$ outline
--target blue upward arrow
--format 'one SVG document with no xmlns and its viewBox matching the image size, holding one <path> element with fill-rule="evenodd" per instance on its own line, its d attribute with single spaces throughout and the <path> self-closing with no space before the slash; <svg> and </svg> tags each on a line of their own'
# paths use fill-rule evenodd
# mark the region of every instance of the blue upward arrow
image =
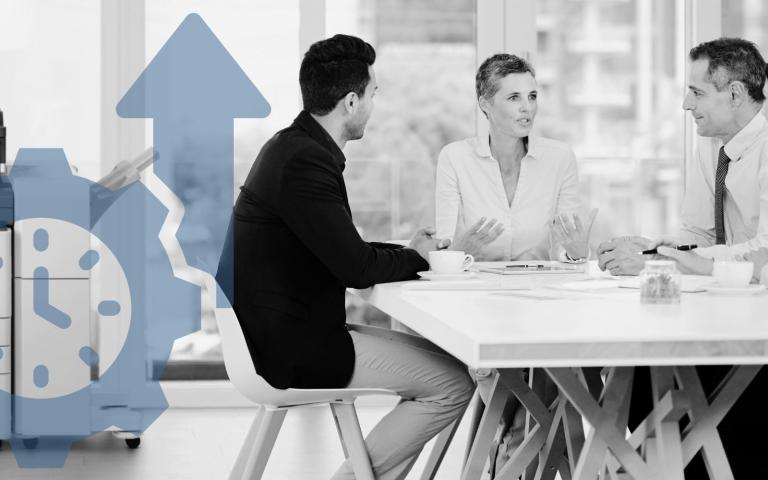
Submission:
<svg viewBox="0 0 768 480">
<path fill-rule="evenodd" d="M 233 202 L 234 162 L 234 118 L 263 118 L 270 114 L 270 105 L 200 16 L 196 14 L 189 14 L 117 105 L 117 114 L 125 118 L 153 118 L 154 147 L 157 154 L 154 171 L 176 194 L 185 205 L 185 213 L 177 235 L 189 264 L 215 275 Z"/>
</svg>

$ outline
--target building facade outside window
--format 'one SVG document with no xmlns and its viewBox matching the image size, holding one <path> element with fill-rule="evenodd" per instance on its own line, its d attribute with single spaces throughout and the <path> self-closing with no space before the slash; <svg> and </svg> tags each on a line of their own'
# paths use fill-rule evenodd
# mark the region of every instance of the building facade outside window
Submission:
<svg viewBox="0 0 768 480">
<path fill-rule="evenodd" d="M 640 232 L 651 237 L 677 229 L 682 196 L 684 114 L 681 106 L 684 93 L 685 59 L 680 41 L 685 20 L 675 2 L 639 0 L 608 2 L 593 0 L 574 2 L 563 0 L 537 1 L 538 52 L 535 60 L 543 92 L 540 96 L 540 117 L 536 124 L 541 134 L 567 142 L 574 148 L 578 160 L 583 201 L 585 205 L 599 207 L 600 212 L 591 237 L 593 247 L 601 241 L 619 235 Z"/>
<path fill-rule="evenodd" d="M 723 36 L 740 37 L 751 41 L 756 44 L 764 58 L 768 60 L 768 4 L 759 0 L 731 0 L 722 2 L 722 26 Z M 768 114 L 768 104 L 763 109 L 763 114 Z"/>
</svg>

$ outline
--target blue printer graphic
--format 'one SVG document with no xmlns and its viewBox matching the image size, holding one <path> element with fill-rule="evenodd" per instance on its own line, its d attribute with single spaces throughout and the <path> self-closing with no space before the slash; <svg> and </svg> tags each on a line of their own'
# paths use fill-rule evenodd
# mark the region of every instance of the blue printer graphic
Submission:
<svg viewBox="0 0 768 480">
<path fill-rule="evenodd" d="M 0 126 L 0 329 L 0 440 L 11 440 L 19 466 L 52 467 L 64 465 L 70 442 L 109 429 L 134 449 L 140 444 L 140 434 L 168 406 L 157 381 L 153 380 L 153 361 L 168 359 L 174 338 L 167 304 L 181 298 L 199 298 L 199 287 L 175 278 L 157 234 L 167 211 L 139 180 L 139 173 L 155 160 L 155 152 L 150 148 L 133 161 L 122 161 L 103 179 L 95 184 L 73 174 L 61 149 L 21 149 L 9 173 L 5 163 L 5 126 Z M 144 259 L 159 250 L 165 259 L 150 272 Z M 24 452 L 47 449 L 58 453 L 41 461 Z M 35 207 L 42 205 L 53 214 L 34 215 Z"/>
<path fill-rule="evenodd" d="M 3 114 L 0 110 L 0 439 L 9 439 L 11 432 L 11 376 L 12 360 L 11 343 L 12 327 L 11 323 L 12 309 L 12 288 L 11 227 L 13 223 L 13 205 L 14 199 L 12 187 L 7 176 L 6 155 L 6 129 L 4 125 Z"/>
</svg>

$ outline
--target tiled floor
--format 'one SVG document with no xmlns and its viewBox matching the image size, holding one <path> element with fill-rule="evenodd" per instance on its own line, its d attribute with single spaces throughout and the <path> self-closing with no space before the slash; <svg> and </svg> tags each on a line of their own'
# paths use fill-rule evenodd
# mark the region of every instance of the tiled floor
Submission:
<svg viewBox="0 0 768 480">
<path fill-rule="evenodd" d="M 22 470 L 17 467 L 13 454 L 5 442 L 0 453 L 0 480 L 31 479 L 81 480 L 86 479 L 126 480 L 130 479 L 153 480 L 211 480 L 226 479 L 256 410 L 244 409 L 170 409 L 144 434 L 141 447 L 134 451 L 128 450 L 123 442 L 109 434 L 100 434 L 74 445 L 64 469 L 53 470 Z M 264 480 L 308 480 L 329 478 L 344 457 L 328 407 L 305 407 L 289 411 L 264 475 Z M 436 478 L 456 480 L 463 457 L 467 435 L 467 415 L 464 420 Z M 389 397 L 371 406 L 365 405 L 357 407 L 361 425 L 365 433 L 394 405 Z M 408 478 L 418 479 L 426 452 Z"/>
</svg>

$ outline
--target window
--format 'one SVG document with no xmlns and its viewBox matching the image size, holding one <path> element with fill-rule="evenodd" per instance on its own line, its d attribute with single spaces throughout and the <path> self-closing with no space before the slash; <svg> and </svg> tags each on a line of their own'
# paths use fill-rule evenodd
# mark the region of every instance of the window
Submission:
<svg viewBox="0 0 768 480">
<path fill-rule="evenodd" d="M 225 2 L 182 0 L 171 0 L 159 2 L 146 2 L 146 62 L 150 62 L 186 16 L 194 12 L 200 15 L 272 106 L 271 114 L 265 119 L 236 119 L 234 144 L 235 156 L 235 176 L 233 188 L 234 199 L 263 143 L 277 131 L 290 123 L 299 111 L 300 99 L 298 83 L 299 53 L 299 0 L 263 0 L 256 2 L 245 0 L 229 0 Z M 176 341 L 165 378 L 224 378 L 220 341 L 214 319 L 203 319 L 201 331 Z M 216 178 L 187 175 L 181 170 L 175 180 L 176 194 L 194 200 L 184 215 L 205 215 L 206 196 L 215 194 L 217 187 Z M 147 122 L 147 144 L 151 145 L 152 122 Z"/>
<path fill-rule="evenodd" d="M 722 22 L 723 36 L 734 37 L 740 37 L 755 43 L 759 49 L 765 60 L 768 59 L 768 27 L 768 5 L 761 1 L 753 0 L 730 0 L 722 3 Z M 768 114 L 768 104 L 763 109 L 763 114 Z"/>
<path fill-rule="evenodd" d="M 345 175 L 355 223 L 367 240 L 409 239 L 417 228 L 434 224 L 434 184 L 437 156 L 441 148 L 448 143 L 474 135 L 475 125 L 474 71 L 475 67 L 474 24 L 475 0 L 388 0 L 368 1 L 327 0 L 327 37 L 337 33 L 357 34 L 373 45 L 377 53 L 375 66 L 379 88 L 375 109 L 362 140 L 348 143 L 345 153 L 348 159 Z"/>
<path fill-rule="evenodd" d="M 1 2 L 0 7 L 0 56 L 2 67 L 0 78 L 0 104 L 7 129 L 7 144 L 8 162 L 12 163 L 19 147 L 60 147 L 64 149 L 70 163 L 78 169 L 79 174 L 93 180 L 100 178 L 100 129 L 101 103 L 99 95 L 101 65 L 100 56 L 100 3 L 87 0 L 72 0 L 64 3 L 32 0 L 21 2 Z"/>
<path fill-rule="evenodd" d="M 341 33 L 357 34 L 376 46 L 380 90 L 365 139 L 348 144 L 346 177 L 355 221 L 367 240 L 408 239 L 416 228 L 434 223 L 434 172 L 438 151 L 446 144 L 475 134 L 477 113 L 474 82 L 480 33 L 493 32 L 491 45 L 482 44 L 482 52 L 503 51 L 509 38 L 535 24 L 535 32 L 528 46 L 542 91 L 536 128 L 540 134 L 570 143 L 579 160 L 584 203 L 602 209 L 592 237 L 594 243 L 615 235 L 639 232 L 650 236 L 676 230 L 681 203 L 685 121 L 681 106 L 685 81 L 684 27 L 692 2 L 684 0 L 479 0 L 326 0 L 325 36 Z M 111 51 L 103 45 L 105 29 L 124 30 L 126 18 L 110 17 L 103 26 L 106 5 L 89 0 L 29 1 L 0 3 L 0 103 L 8 129 L 8 157 L 12 162 L 19 147 L 62 147 L 81 175 L 94 181 L 121 158 L 101 154 L 110 146 L 104 135 L 104 123 L 114 106 L 102 105 L 104 71 L 117 66 L 107 63 Z M 196 0 L 135 1 L 131 6 L 144 4 L 141 27 L 146 39 L 145 61 L 149 62 L 189 12 L 199 13 L 272 105 L 268 118 L 235 120 L 235 188 L 241 185 L 260 147 L 275 131 L 290 123 L 301 107 L 298 80 L 301 35 L 316 29 L 323 18 L 299 17 L 311 0 L 230 0 L 223 2 Z M 699 9 L 698 15 L 722 19 L 722 34 L 752 39 L 768 55 L 768 6 L 761 0 L 731 0 L 715 3 L 723 9 Z M 203 323 L 203 331 L 178 341 L 171 362 L 192 360 L 221 365 L 221 353 L 214 323 Z M 512 9 L 494 16 L 499 25 L 478 25 L 477 10 Z M 177 179 L 191 197 L 203 187 L 193 178 Z M 139 152 L 151 143 L 152 121 L 146 121 L 146 145 L 131 146 L 127 152 Z M 357 309 L 350 320 L 369 314 Z M 107 2 L 114 7 L 134 1 Z"/>
<path fill-rule="evenodd" d="M 355 223 L 366 240 L 409 239 L 417 228 L 434 224 L 434 203 L 435 167 L 440 149 L 447 144 L 475 134 L 475 115 L 474 74 L 476 62 L 475 33 L 475 0 L 359 0 L 327 0 L 327 36 L 339 33 L 358 35 L 373 45 L 377 53 L 375 67 L 379 89 L 375 100 L 376 106 L 363 138 L 346 146 L 347 165 L 344 173 Z M 347 295 L 348 321 L 389 325 L 387 318 L 357 298 Z"/>
<path fill-rule="evenodd" d="M 567 142 L 573 147 L 579 161 L 580 179 L 584 204 L 601 208 L 591 237 L 593 244 L 620 234 L 637 233 L 652 236 L 676 230 L 682 197 L 682 183 L 684 115 L 682 109 L 685 62 L 678 39 L 685 23 L 675 2 L 636 0 L 608 2 L 589 0 L 575 2 L 564 0 L 545 0 L 537 3 L 538 52 L 534 59 L 543 92 L 536 127 L 540 134 Z"/>
</svg>

